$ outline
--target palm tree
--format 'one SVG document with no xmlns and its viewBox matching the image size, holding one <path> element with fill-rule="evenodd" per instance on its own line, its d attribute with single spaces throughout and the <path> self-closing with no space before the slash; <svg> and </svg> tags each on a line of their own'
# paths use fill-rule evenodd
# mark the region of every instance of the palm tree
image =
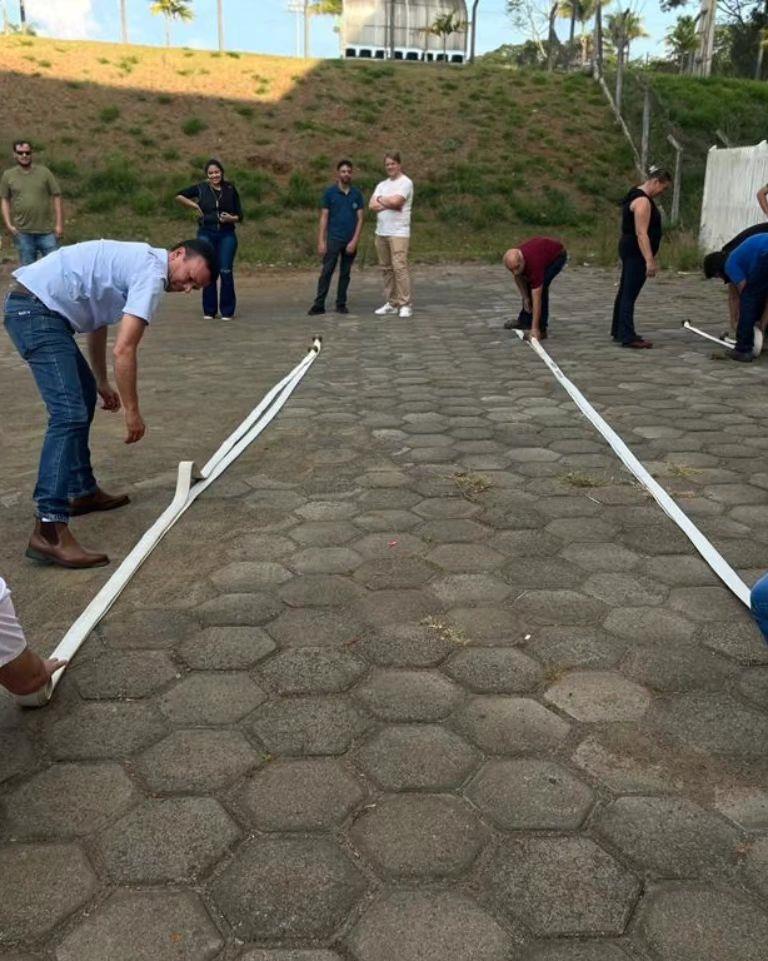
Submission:
<svg viewBox="0 0 768 961">
<path fill-rule="evenodd" d="M 606 22 L 609 35 L 616 49 L 617 55 L 617 67 L 615 97 L 616 108 L 620 110 L 623 90 L 623 75 L 625 64 L 629 58 L 630 45 L 632 40 L 648 35 L 643 27 L 641 17 L 628 8 L 608 17 Z"/>
<path fill-rule="evenodd" d="M 696 18 L 691 15 L 678 16 L 675 25 L 668 30 L 664 41 L 673 58 L 677 62 L 679 73 L 683 74 L 691 71 L 693 64 L 693 59 L 698 47 L 698 41 L 696 33 Z"/>
<path fill-rule="evenodd" d="M 438 15 L 430 26 L 423 29 L 426 34 L 435 36 L 442 39 L 443 43 L 443 57 L 445 63 L 448 60 L 447 51 L 447 45 L 448 37 L 454 33 L 458 32 L 466 27 L 466 23 L 458 18 L 458 16 L 451 12 L 446 14 Z"/>
<path fill-rule="evenodd" d="M 574 25 L 578 20 L 581 30 L 580 34 L 581 60 L 582 66 L 587 62 L 588 42 L 588 36 L 586 32 L 586 24 L 595 16 L 597 5 L 596 0 L 561 0 L 558 10 L 558 16 L 569 19 L 571 23 L 570 41 L 573 41 L 575 32 Z M 604 0 L 603 7 L 611 0 Z"/>
<path fill-rule="evenodd" d="M 172 21 L 177 20 L 183 22 L 191 22 L 194 18 L 194 14 L 191 8 L 191 4 L 192 0 L 154 0 L 150 7 L 150 12 L 154 15 L 164 16 L 165 24 L 166 46 L 170 46 L 170 26 Z"/>
</svg>

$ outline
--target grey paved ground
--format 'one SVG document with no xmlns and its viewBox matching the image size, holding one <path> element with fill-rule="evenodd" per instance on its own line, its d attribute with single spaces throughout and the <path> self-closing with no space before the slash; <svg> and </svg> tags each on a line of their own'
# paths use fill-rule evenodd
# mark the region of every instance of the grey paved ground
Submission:
<svg viewBox="0 0 768 961">
<path fill-rule="evenodd" d="M 312 277 L 268 278 L 243 290 L 242 319 L 227 326 L 203 325 L 192 301 L 173 300 L 142 350 L 142 390 L 150 433 L 143 445 L 123 447 L 119 423 L 102 413 L 93 442 L 105 487 L 130 487 L 135 503 L 110 517 L 83 518 L 75 527 L 83 541 L 121 556 L 169 500 L 176 461 L 206 456 L 281 373 L 295 363 L 315 328 L 326 333 L 326 350 L 278 423 L 175 528 L 78 656 L 48 709 L 26 714 L 0 701 L 0 959 L 96 961 L 765 961 L 768 941 L 768 653 L 744 610 L 716 581 L 661 511 L 629 479 L 532 353 L 500 329 L 511 285 L 498 270 L 479 268 L 421 273 L 414 322 L 373 320 L 379 281 L 369 272 L 355 287 L 360 314 L 315 325 L 305 315 Z M 721 292 L 692 279 L 664 279 L 644 294 L 641 330 L 657 339 L 657 350 L 635 354 L 612 347 L 605 336 L 614 278 L 606 272 L 571 271 L 556 284 L 551 352 L 746 578 L 768 566 L 766 364 L 740 367 L 711 359 L 711 348 L 677 329 L 686 315 L 720 331 Z M 3 338 L 0 342 L 2 435 L 0 563 L 34 643 L 49 649 L 107 575 L 29 567 L 21 557 L 43 418 L 28 375 Z"/>
</svg>

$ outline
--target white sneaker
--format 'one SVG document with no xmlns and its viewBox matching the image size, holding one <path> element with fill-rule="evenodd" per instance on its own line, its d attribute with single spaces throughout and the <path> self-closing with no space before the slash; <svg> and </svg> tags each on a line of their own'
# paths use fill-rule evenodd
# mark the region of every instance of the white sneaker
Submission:
<svg viewBox="0 0 768 961">
<path fill-rule="evenodd" d="M 754 330 L 753 353 L 753 357 L 759 357 L 763 348 L 764 336 L 761 328 L 757 325 L 755 325 Z"/>
<path fill-rule="evenodd" d="M 203 320 L 208 320 L 206 321 L 214 320 L 215 318 L 215 316 L 211 315 L 204 315 L 203 318 Z"/>
<path fill-rule="evenodd" d="M 382 316 L 383 315 L 398 314 L 398 308 L 387 302 L 381 307 L 375 310 L 374 314 Z"/>
<path fill-rule="evenodd" d="M 404 318 L 408 318 L 412 317 L 413 311 L 412 307 L 409 305 L 405 305 L 400 308 L 399 313 L 399 317 Z"/>
</svg>

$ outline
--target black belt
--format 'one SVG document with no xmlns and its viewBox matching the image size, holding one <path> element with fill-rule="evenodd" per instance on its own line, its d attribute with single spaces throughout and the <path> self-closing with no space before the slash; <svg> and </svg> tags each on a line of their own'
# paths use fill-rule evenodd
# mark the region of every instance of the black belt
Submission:
<svg viewBox="0 0 768 961">
<path fill-rule="evenodd" d="M 25 287 L 17 281 L 14 281 L 9 288 L 9 295 L 20 298 L 25 299 L 38 300 L 37 296 L 35 295 Z"/>
</svg>

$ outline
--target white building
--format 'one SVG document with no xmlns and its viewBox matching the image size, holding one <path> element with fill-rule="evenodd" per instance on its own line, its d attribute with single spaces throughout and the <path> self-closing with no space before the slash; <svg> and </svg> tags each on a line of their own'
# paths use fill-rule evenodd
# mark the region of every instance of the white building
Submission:
<svg viewBox="0 0 768 961">
<path fill-rule="evenodd" d="M 468 28 L 467 8 L 464 0 L 344 0 L 342 22 L 342 48 L 346 57 L 381 59 L 391 56 L 392 40 L 390 23 L 394 18 L 394 59 L 417 60 L 443 60 L 445 46 L 448 62 L 462 63 L 466 55 Z M 451 13 L 462 24 L 461 28 L 444 39 L 429 33 L 428 29 L 438 17 Z"/>
</svg>

